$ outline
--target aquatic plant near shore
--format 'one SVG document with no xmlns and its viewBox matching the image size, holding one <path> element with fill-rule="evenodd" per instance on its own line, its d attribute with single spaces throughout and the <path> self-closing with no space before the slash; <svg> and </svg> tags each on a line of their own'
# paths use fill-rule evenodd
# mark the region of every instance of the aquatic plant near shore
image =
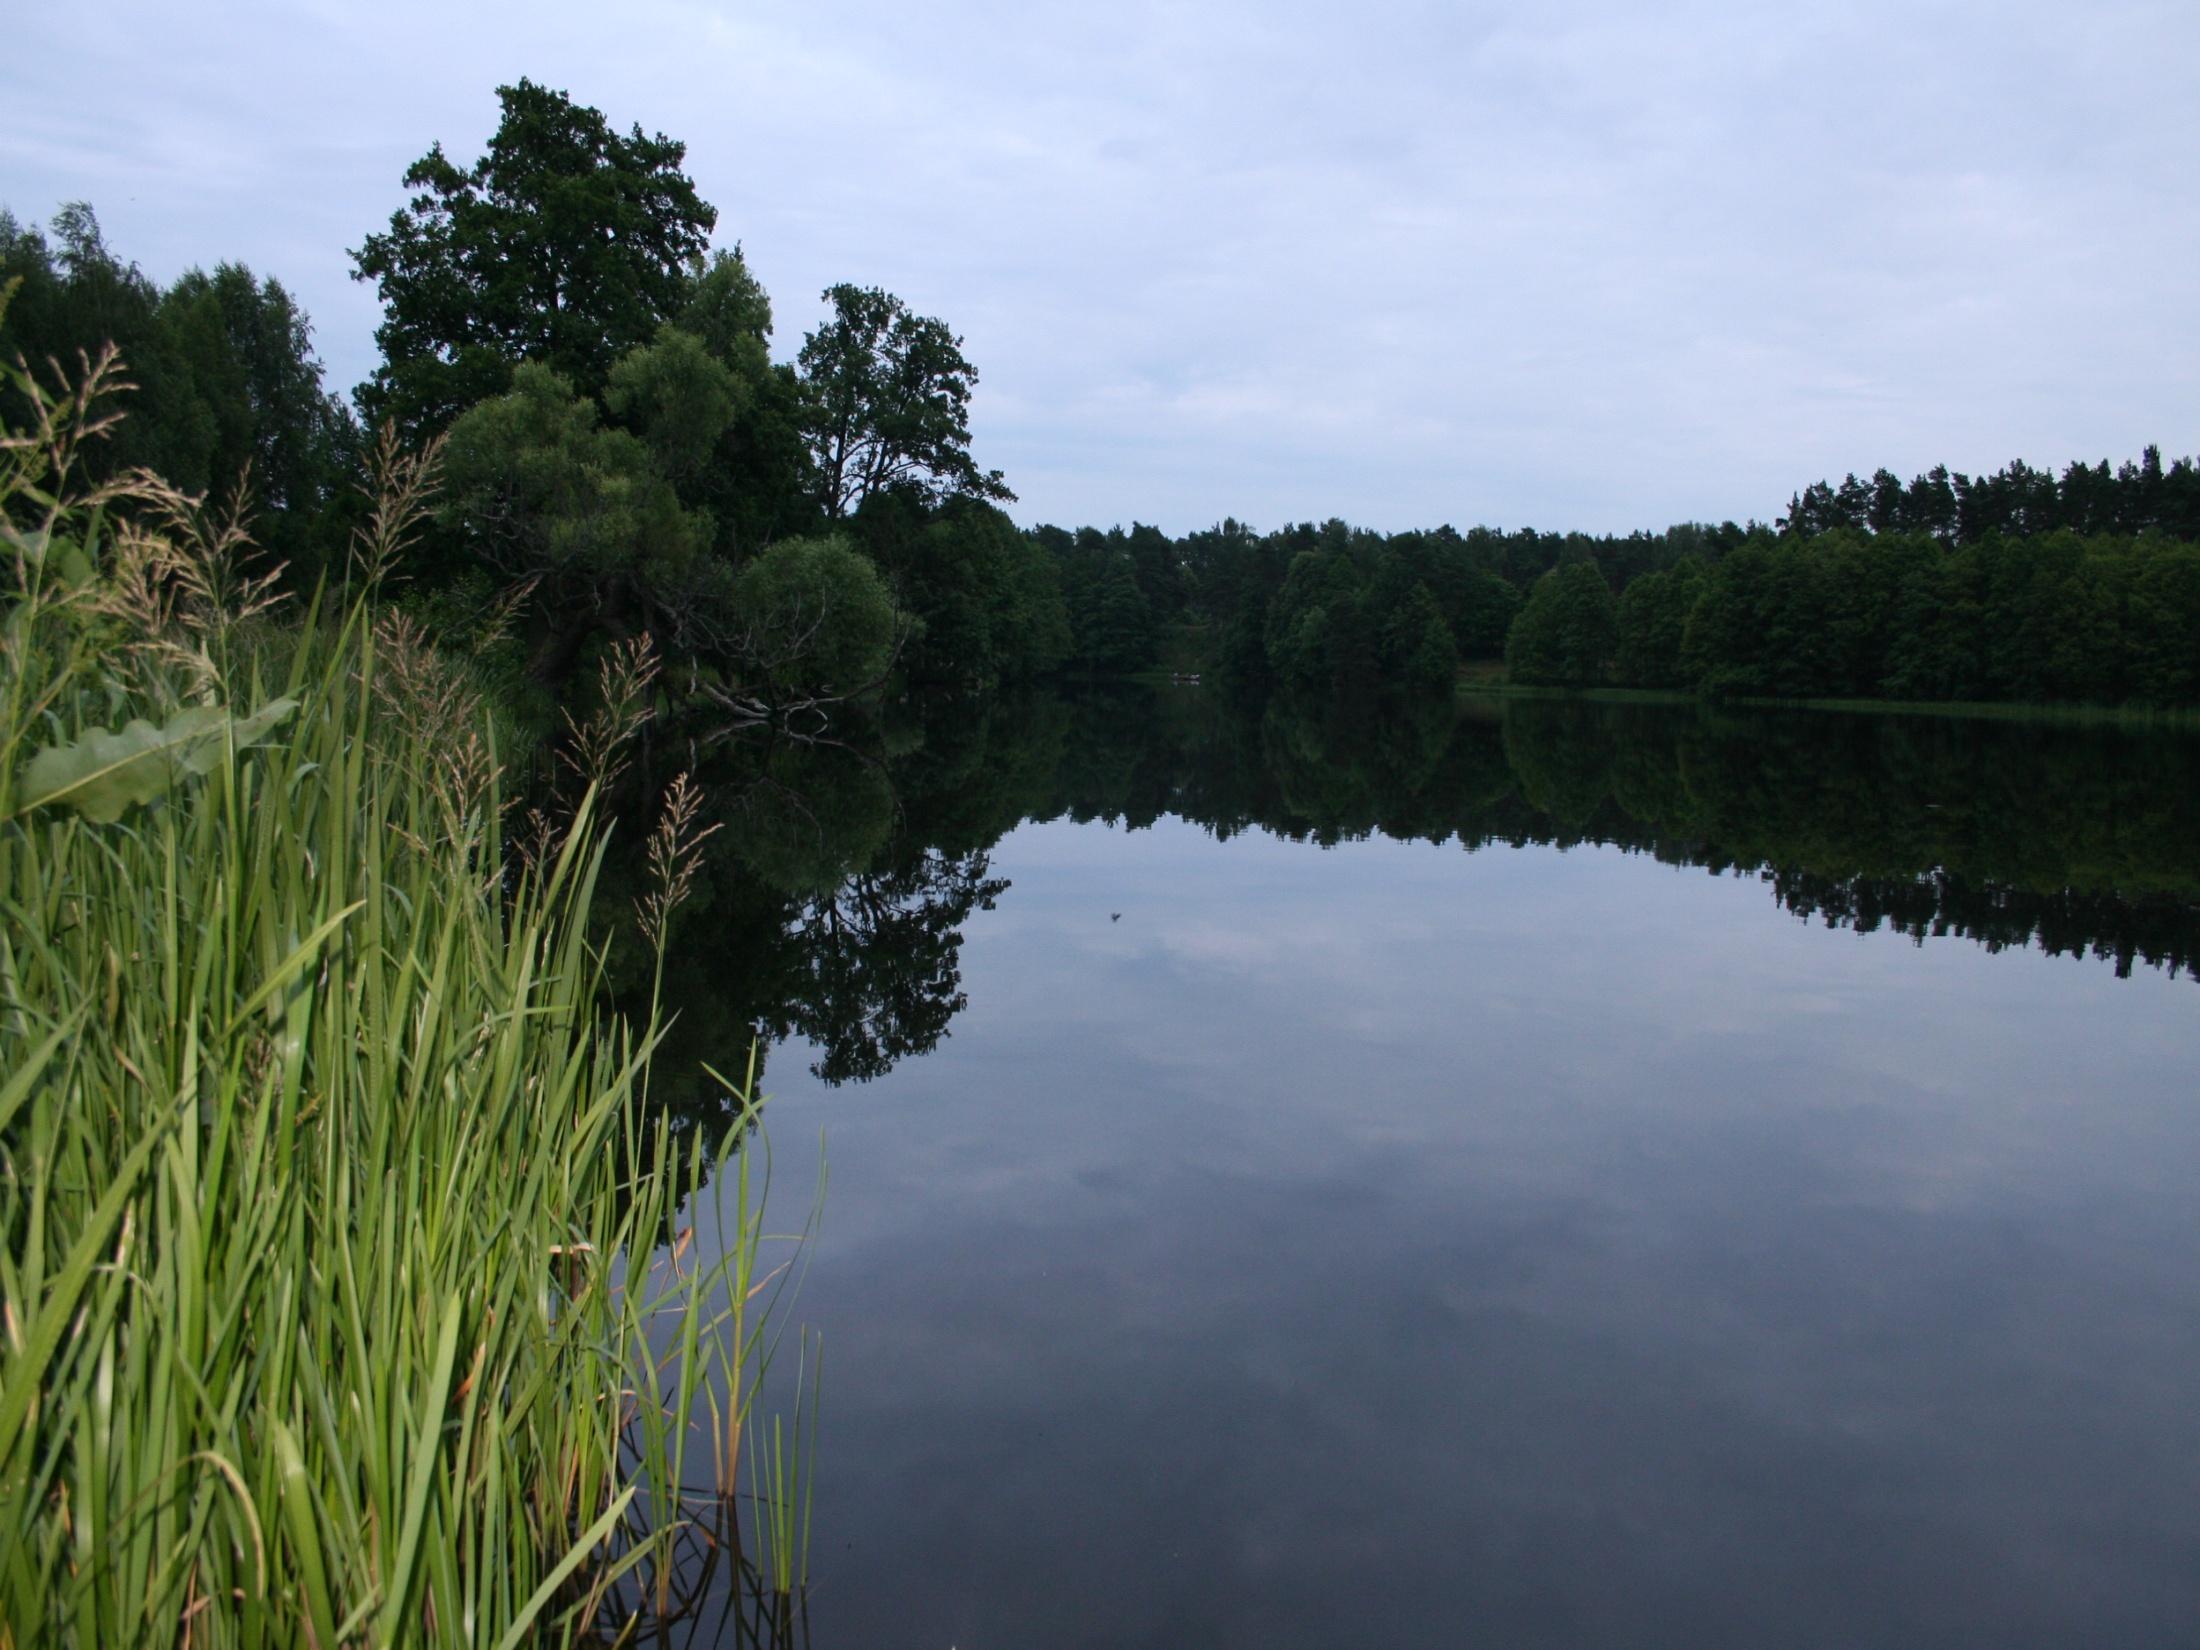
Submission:
<svg viewBox="0 0 2200 1650">
<path fill-rule="evenodd" d="M 40 424 L 0 446 L 7 589 L 0 591 L 0 1646 L 474 1644 L 600 1636 L 673 1598 L 686 1440 L 722 1402 L 742 1414 L 769 1348 L 749 1301 L 763 1228 L 745 1213 L 711 1260 L 677 1256 L 679 1214 L 746 1131 L 682 1149 L 643 1106 L 659 1026 L 603 1020 L 585 921 L 602 852 L 592 790 L 542 859 L 514 867 L 486 725 L 461 747 L 425 741 L 365 603 L 276 626 L 244 601 L 162 602 L 238 546 L 159 517 L 150 480 L 72 493 L 75 445 L 96 432 L 110 360 L 60 394 L 30 389 Z M 117 586 L 126 547 L 139 560 L 135 598 Z"/>
</svg>

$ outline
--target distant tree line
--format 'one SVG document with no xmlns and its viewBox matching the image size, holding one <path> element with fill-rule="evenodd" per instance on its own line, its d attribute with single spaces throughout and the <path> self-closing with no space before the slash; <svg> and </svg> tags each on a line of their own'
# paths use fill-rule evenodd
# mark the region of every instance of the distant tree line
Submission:
<svg viewBox="0 0 2200 1650">
<path fill-rule="evenodd" d="M 1772 526 L 1728 522 L 1604 536 L 1470 528 L 1378 534 L 1334 520 L 1258 532 L 1235 520 L 1177 538 L 1153 528 L 1018 528 L 1006 479 L 972 457 L 968 411 L 978 374 L 951 328 L 879 288 L 842 282 L 790 361 L 772 357 L 773 306 L 738 247 L 711 249 L 718 216 L 683 170 L 685 149 L 525 80 L 501 89 L 499 127 L 471 163 L 432 147 L 404 176 L 410 199 L 352 253 L 382 301 L 381 363 L 348 405 L 325 390 L 307 319 L 280 283 L 227 263 L 160 287 L 108 250 L 88 205 L 64 207 L 45 234 L 0 211 L 0 281 L 18 283 L 2 346 L 40 364 L 113 342 L 138 387 L 99 464 L 154 469 L 191 492 L 225 493 L 249 475 L 261 540 L 301 587 L 345 575 L 356 483 L 384 426 L 406 445 L 442 444 L 440 507 L 389 586 L 448 645 L 471 650 L 546 727 L 606 649 L 647 633 L 691 706 L 733 722 L 780 721 L 903 690 L 977 691 L 1046 677 L 1196 672 L 1243 696 L 1346 704 L 1448 701 L 1463 665 L 1527 684 L 1636 686 L 1739 695 L 2200 703 L 2200 478 L 2190 460 L 2007 469 L 1976 479 L 1939 467 L 1904 484 L 1886 470 L 1802 489 Z"/>
<path fill-rule="evenodd" d="M 1388 696 L 1450 696 L 1462 660 L 1496 656 L 1521 598 L 1504 571 L 1537 536 L 1453 531 L 1380 535 L 1332 520 L 1260 534 L 1233 519 L 1178 540 L 1147 524 L 1109 530 L 1039 527 L 1032 535 L 1060 565 L 1071 620 L 1072 662 L 1092 674 L 1120 674 L 1164 666 L 1210 673 L 1235 691 L 1360 701 Z"/>
<path fill-rule="evenodd" d="M 2155 535 L 2083 537 L 2067 528 L 2028 538 L 1993 533 L 1972 542 L 1948 542 L 1913 532 L 1866 534 L 1845 530 L 1750 544 L 1715 564 L 1687 563 L 1631 584 L 1613 606 L 1611 680 L 1630 685 L 1691 688 L 1709 694 L 1954 701 L 2066 701 L 2184 706 L 2200 702 L 2200 546 Z"/>
<path fill-rule="evenodd" d="M 1615 585 L 1587 564 L 1554 570 L 1533 587 L 1507 649 L 1513 678 L 1526 682 L 1686 689 L 1714 696 L 1847 697 L 1937 701 L 2060 701 L 2181 706 L 2200 703 L 2200 476 L 2189 458 L 2166 467 L 2151 446 L 2137 463 L 2069 466 L 2061 479 L 2019 463 L 1977 481 L 1939 467 L 1904 486 L 1883 469 L 1869 482 L 1819 483 L 1797 495 L 1775 533 L 1755 531 L 1716 555 L 1690 555 Z"/>
<path fill-rule="evenodd" d="M 1806 538 L 1842 529 L 1860 533 L 1915 533 L 1958 545 L 2068 531 L 2081 536 L 2134 536 L 2151 533 L 2182 541 L 2200 540 L 2200 472 L 2189 458 L 2164 466 L 2159 448 L 2149 446 L 2137 462 L 2068 465 L 2060 477 L 2017 460 L 1992 475 L 1973 478 L 1940 465 L 1905 484 L 1883 467 L 1865 481 L 1850 473 L 1838 486 L 1821 481 L 1793 496 L 1778 526 L 1783 534 Z"/>
<path fill-rule="evenodd" d="M 304 566 L 327 541 L 343 539 L 344 503 L 358 463 L 358 428 L 343 401 L 327 392 L 311 348 L 309 320 L 277 279 L 261 279 L 238 263 L 191 271 L 163 289 L 109 251 L 91 209 L 79 202 L 56 213 L 50 238 L 0 209 L 0 286 L 14 285 L 0 348 L 38 368 L 42 384 L 54 387 L 84 353 L 110 342 L 121 352 L 132 386 L 121 419 L 83 453 L 89 481 L 100 483 L 137 468 L 149 468 L 188 493 L 225 493 L 249 473 L 267 549 Z M 20 391 L 0 386 L 0 416 L 12 430 L 34 427 Z"/>
<path fill-rule="evenodd" d="M 1805 489 L 1775 525 L 1692 524 L 1616 537 L 1450 529 L 1382 536 L 1335 521 L 1260 534 L 1236 522 L 1174 540 L 1147 526 L 1111 533 L 1037 530 L 1059 559 L 1082 559 L 1081 588 L 1112 588 L 1127 622 L 1102 620 L 1097 600 L 1073 615 L 1073 636 L 1109 635 L 1096 669 L 1149 668 L 1165 650 L 1172 625 L 1196 635 L 1195 656 L 1229 686 L 1359 701 L 1379 692 L 1428 695 L 1451 681 L 1461 663 L 1503 659 L 1506 677 L 1519 684 L 1683 690 L 1711 696 L 2194 705 L 2200 693 L 2200 470 L 2149 447 L 2137 463 L 2068 466 L 2061 479 L 2019 463 L 1977 480 L 1939 467 L 1903 486 L 1888 473 Z"/>
</svg>

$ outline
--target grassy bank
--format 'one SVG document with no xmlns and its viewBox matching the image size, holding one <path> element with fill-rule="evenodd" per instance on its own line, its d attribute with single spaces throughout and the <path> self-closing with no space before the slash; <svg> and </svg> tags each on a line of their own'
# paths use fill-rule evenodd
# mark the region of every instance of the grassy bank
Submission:
<svg viewBox="0 0 2200 1650">
<path fill-rule="evenodd" d="M 520 853 L 508 841 L 491 732 L 463 677 L 363 603 L 303 619 L 271 613 L 240 533 L 151 482 L 72 498 L 78 441 L 97 430 L 96 396 L 47 403 L 42 425 L 0 448 L 7 573 L 0 661 L 0 1645 L 499 1645 L 600 1635 L 678 1601 L 675 1544 L 730 1523 L 744 1417 L 763 1353 L 760 1230 L 741 1164 L 731 1198 L 691 1197 L 722 1159 L 701 1146 L 682 1156 L 644 1107 L 658 1025 L 604 1022 L 585 922 L 602 847 L 589 798 Z M 425 474 L 397 465 L 365 551 L 384 554 L 420 506 Z M 692 847 L 675 824 L 659 840 L 658 931 Z M 724 1208 L 732 1229 L 696 1241 L 677 1227 L 687 1206 Z"/>
<path fill-rule="evenodd" d="M 1898 700 L 1862 698 L 1783 698 L 1739 696 L 1710 700 L 1683 691 L 1637 688 L 1532 686 L 1485 678 L 1461 680 L 1456 693 L 1463 702 L 1515 699 L 1566 699 L 1593 703 L 1695 705 L 2051 723 L 2200 730 L 2200 710 L 2167 707 Z"/>
</svg>

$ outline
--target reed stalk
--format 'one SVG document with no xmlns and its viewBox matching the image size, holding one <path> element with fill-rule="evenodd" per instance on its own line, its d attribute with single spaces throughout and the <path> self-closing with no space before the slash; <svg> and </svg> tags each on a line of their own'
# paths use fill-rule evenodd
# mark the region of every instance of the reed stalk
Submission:
<svg viewBox="0 0 2200 1650">
<path fill-rule="evenodd" d="M 527 864 L 507 852 L 492 734 L 478 710 L 424 717 L 363 600 L 283 620 L 236 605 L 184 612 L 197 546 L 185 521 L 141 529 L 145 488 L 81 489 L 72 446 L 96 425 L 98 398 L 81 384 L 37 397 L 39 424 L 0 445 L 0 508 L 10 586 L 0 594 L 0 1647 L 472 1645 L 605 1641 L 675 1596 L 675 1550 L 688 1523 L 687 1440 L 736 1430 L 759 1376 L 757 1224 L 743 1211 L 706 1260 L 679 1242 L 681 1215 L 747 1132 L 683 1149 L 642 1104 L 659 1026 L 606 1020 L 586 921 L 604 845 L 591 789 L 550 852 Z"/>
</svg>

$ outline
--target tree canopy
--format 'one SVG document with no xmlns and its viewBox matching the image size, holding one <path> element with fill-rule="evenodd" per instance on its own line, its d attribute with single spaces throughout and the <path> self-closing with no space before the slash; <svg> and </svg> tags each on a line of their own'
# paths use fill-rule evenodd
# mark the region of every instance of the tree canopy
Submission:
<svg viewBox="0 0 2200 1650">
<path fill-rule="evenodd" d="M 50 389 L 78 360 L 111 343 L 121 355 L 132 390 L 119 403 L 126 416 L 81 455 L 92 478 L 101 481 L 144 466 L 188 493 L 226 497 L 244 483 L 259 511 L 255 532 L 266 551 L 307 577 L 342 538 L 340 517 L 356 454 L 356 430 L 341 400 L 326 392 L 307 317 L 280 282 L 233 262 L 187 271 L 165 290 L 109 250 L 91 206 L 77 201 L 55 213 L 51 238 L 0 210 L 0 286 L 18 282 L 7 316 L 5 353 L 22 356 Z M 19 428 L 30 415 L 14 390 L 0 390 L 0 413 Z"/>
<path fill-rule="evenodd" d="M 1603 681 L 1616 645 L 1614 597 L 1603 573 L 1594 561 L 1582 560 L 1560 566 L 1539 578 L 1514 622 L 1507 644 L 1506 661 L 1512 679 L 1526 683 L 1593 685 Z"/>
<path fill-rule="evenodd" d="M 1152 526 L 1023 529 L 994 505 L 1014 495 L 970 453 L 975 367 L 952 329 L 877 286 L 837 284 L 792 362 L 772 359 L 772 304 L 738 247 L 710 249 L 717 216 L 684 172 L 685 148 L 525 80 L 500 89 L 501 120 L 479 159 L 464 164 L 434 145 L 405 175 L 412 199 L 354 253 L 356 275 L 381 292 L 383 362 L 356 402 L 414 437 L 448 435 L 441 515 L 398 556 L 406 592 L 456 635 L 495 636 L 502 679 L 557 694 L 596 644 L 644 631 L 686 663 L 690 693 L 745 708 L 822 700 L 878 686 L 969 693 L 1052 673 L 1207 675 L 1237 694 L 1420 711 L 1450 698 L 1463 665 L 1482 676 L 1502 653 L 1517 682 L 1672 688 L 1715 696 L 2048 700 L 2185 705 L 2200 699 L 2200 467 L 2149 446 L 2135 463 L 1870 476 L 1802 488 L 1775 526 L 1693 523 L 1617 536 L 1452 526 L 1383 535 L 1331 519 L 1258 532 L 1234 519 L 1179 538 Z M 343 565 L 358 426 L 322 385 L 306 319 L 280 284 L 228 263 L 160 287 L 108 251 L 89 206 L 74 203 L 42 234 L 0 211 L 0 279 L 19 278 L 8 336 L 33 362 L 115 342 L 129 366 L 132 416 L 87 460 L 97 480 L 145 464 L 191 492 L 223 492 L 250 469 L 266 541 L 305 575 Z"/>
<path fill-rule="evenodd" d="M 413 436 L 438 431 L 467 406 L 503 390 L 520 361 L 539 361 L 592 393 L 618 357 L 649 340 L 686 301 L 717 216 L 682 170 L 685 145 L 635 126 L 622 136 L 594 109 L 525 79 L 498 89 L 503 118 L 480 159 L 461 168 L 436 144 L 404 174 L 415 195 L 354 253 L 356 278 L 374 281 L 386 312 L 377 336 L 385 360 L 360 396 L 370 419 L 391 418 Z"/>
<path fill-rule="evenodd" d="M 814 467 L 817 502 L 830 519 L 848 517 L 873 493 L 909 489 L 933 503 L 953 495 L 1007 501 L 1014 497 L 998 471 L 980 471 L 969 452 L 968 404 L 978 373 L 961 352 L 962 341 L 943 322 L 912 313 L 901 299 L 879 289 L 840 284 L 825 291 L 833 316 L 806 337 L 798 358 L 804 386 L 804 427 Z"/>
</svg>

